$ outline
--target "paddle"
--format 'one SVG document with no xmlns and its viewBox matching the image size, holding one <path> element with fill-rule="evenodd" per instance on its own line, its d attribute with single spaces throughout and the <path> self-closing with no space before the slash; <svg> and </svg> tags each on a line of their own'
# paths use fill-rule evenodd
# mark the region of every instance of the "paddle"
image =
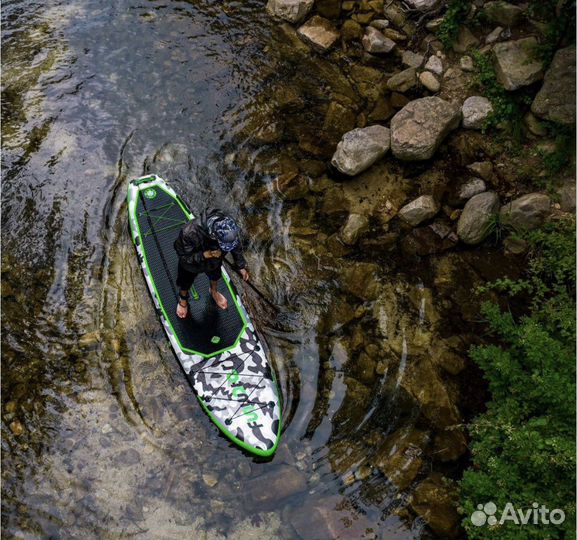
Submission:
<svg viewBox="0 0 577 540">
<path fill-rule="evenodd" d="M 273 303 L 253 284 L 249 281 L 242 280 L 242 282 L 247 285 L 256 293 L 271 307 L 278 311 L 279 307 Z M 223 260 L 227 265 L 230 268 L 242 278 L 240 272 L 235 265 L 230 262 L 223 255 Z"/>
</svg>

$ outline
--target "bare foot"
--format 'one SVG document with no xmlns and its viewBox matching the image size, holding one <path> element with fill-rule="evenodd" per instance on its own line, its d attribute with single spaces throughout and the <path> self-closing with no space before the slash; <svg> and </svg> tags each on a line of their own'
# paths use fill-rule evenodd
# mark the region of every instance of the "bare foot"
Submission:
<svg viewBox="0 0 577 540">
<path fill-rule="evenodd" d="M 178 317 L 181 318 L 186 318 L 186 317 L 188 313 L 188 301 L 184 300 L 180 300 L 177 305 L 177 309 L 176 312 Z"/>
<path fill-rule="evenodd" d="M 227 309 L 228 305 L 228 302 L 226 298 L 220 292 L 216 291 L 211 291 L 212 296 L 219 308 L 224 309 L 222 310 Z"/>
</svg>

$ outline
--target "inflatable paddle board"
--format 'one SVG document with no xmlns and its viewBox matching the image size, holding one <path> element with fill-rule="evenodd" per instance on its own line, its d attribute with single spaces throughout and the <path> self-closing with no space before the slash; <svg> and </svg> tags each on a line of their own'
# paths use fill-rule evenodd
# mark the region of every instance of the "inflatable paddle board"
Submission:
<svg viewBox="0 0 577 540">
<path fill-rule="evenodd" d="M 281 409 L 278 389 L 273 371 L 251 321 L 226 271 L 222 268 L 222 278 L 218 283 L 218 290 L 228 299 L 228 307 L 225 311 L 217 307 L 209 292 L 209 280 L 205 274 L 199 274 L 190 290 L 189 313 L 185 320 L 176 316 L 178 289 L 176 284 L 178 257 L 173 244 L 183 226 L 194 217 L 188 207 L 167 183 L 155 174 L 131 180 L 128 187 L 127 202 L 131 235 L 146 282 L 157 312 L 174 351 L 202 407 L 225 436 L 247 451 L 260 456 L 271 456 L 277 448 L 281 429 Z"/>
</svg>

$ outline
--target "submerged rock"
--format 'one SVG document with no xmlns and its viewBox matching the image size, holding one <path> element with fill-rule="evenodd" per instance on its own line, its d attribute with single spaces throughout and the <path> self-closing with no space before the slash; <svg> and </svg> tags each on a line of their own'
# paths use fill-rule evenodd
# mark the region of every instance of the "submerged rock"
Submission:
<svg viewBox="0 0 577 540">
<path fill-rule="evenodd" d="M 306 476 L 296 468 L 286 465 L 281 466 L 255 478 L 251 479 L 247 482 L 245 495 L 247 501 L 251 501 L 257 506 L 261 507 L 270 505 L 306 489 Z"/>
<path fill-rule="evenodd" d="M 371 540 L 377 538 L 374 526 L 374 522 L 365 515 L 357 511 L 347 499 L 339 495 L 333 495 L 308 503 L 304 506 L 293 508 L 288 515 L 291 524 L 301 538 L 330 539 L 362 539 Z"/>
<path fill-rule="evenodd" d="M 330 49 L 339 37 L 339 32 L 329 20 L 319 16 L 320 15 L 315 15 L 297 30 L 297 34 L 307 43 L 320 52 L 325 52 Z"/>
<path fill-rule="evenodd" d="M 499 200 L 498 195 L 494 192 L 485 192 L 474 196 L 467 202 L 459 219 L 457 229 L 457 233 L 459 237 L 464 243 L 472 245 L 477 244 L 486 238 L 491 231 L 491 224 L 499 210 Z"/>
<path fill-rule="evenodd" d="M 341 33 L 343 40 L 347 42 L 355 40 L 360 39 L 363 34 L 362 26 L 357 22 L 347 18 L 344 22 L 341 28 Z"/>
<path fill-rule="evenodd" d="M 409 161 L 425 160 L 431 158 L 447 134 L 460 125 L 461 113 L 458 107 L 437 97 L 425 97 L 411 102 L 395 115 L 391 121 L 391 146 L 394 156 L 399 159 Z"/>
<path fill-rule="evenodd" d="M 342 284 L 344 289 L 349 292 L 365 301 L 371 301 L 377 298 L 379 291 L 379 284 L 376 278 L 378 269 L 378 265 L 373 263 L 358 262 L 352 264 L 344 269 L 341 274 Z"/>
<path fill-rule="evenodd" d="M 480 96 L 473 96 L 466 99 L 462 106 L 463 124 L 463 128 L 474 129 L 482 129 L 493 110 L 492 104 L 486 97 Z"/>
<path fill-rule="evenodd" d="M 508 225 L 517 230 L 528 230 L 533 229 L 541 225 L 549 215 L 551 211 L 550 209 L 551 203 L 550 199 L 547 195 L 539 193 L 530 193 L 516 199 L 502 207 L 500 213 L 501 219 L 504 224 Z"/>
<path fill-rule="evenodd" d="M 390 130 L 380 125 L 376 125 L 363 128 L 358 128 L 346 133 L 338 144 L 337 149 L 331 161 L 332 165 L 344 174 L 351 176 L 356 175 L 365 170 L 386 154 L 390 146 Z"/>
<path fill-rule="evenodd" d="M 438 473 L 432 473 L 427 479 L 418 484 L 411 499 L 411 507 L 417 514 L 423 518 L 436 535 L 442 538 L 456 538 L 460 533 L 460 524 L 461 518 L 457 511 L 456 488 L 450 485 L 450 481 L 446 479 Z"/>
<path fill-rule="evenodd" d="M 575 78 L 576 50 L 575 45 L 556 51 L 550 67 L 545 75 L 543 85 L 531 105 L 531 111 L 536 115 L 547 120 L 563 124 L 574 125 L 576 121 L 576 105 L 575 101 L 576 87 Z"/>
<path fill-rule="evenodd" d="M 538 43 L 535 37 L 530 37 L 514 41 L 510 41 L 496 44 L 494 47 L 496 76 L 499 82 L 508 90 L 512 91 L 531 84 L 539 80 L 543 77 L 543 63 L 535 58 L 535 53 Z"/>
<path fill-rule="evenodd" d="M 456 246 L 458 242 L 458 238 L 451 228 L 444 224 L 440 223 L 433 223 L 424 227 L 419 227 L 412 230 L 410 234 L 403 239 L 402 244 L 403 253 L 412 256 L 416 255 L 421 256 L 425 256 L 443 252 L 451 249 Z"/>
<path fill-rule="evenodd" d="M 374 54 L 391 52 L 396 46 L 395 42 L 384 35 L 376 28 L 370 26 L 366 28 L 362 41 L 363 46 L 367 52 Z"/>
<path fill-rule="evenodd" d="M 435 216 L 441 207 L 432 195 L 423 195 L 401 208 L 398 214 L 401 219 L 411 225 L 416 226 L 426 220 Z"/>
<path fill-rule="evenodd" d="M 416 477 L 423 464 L 422 456 L 425 448 L 428 444 L 429 440 L 429 433 L 409 427 L 405 427 L 398 430 L 387 437 L 382 445 L 377 451 L 374 459 L 374 463 L 388 479 L 392 482 L 401 490 L 406 489 Z"/>
<path fill-rule="evenodd" d="M 340 234 L 342 242 L 351 246 L 357 243 L 359 237 L 367 231 L 369 226 L 369 222 L 366 216 L 352 213 L 348 218 Z"/>
<path fill-rule="evenodd" d="M 303 20 L 313 7 L 314 0 L 269 0 L 266 7 L 267 11 L 272 15 L 292 23 L 297 23 Z"/>
</svg>

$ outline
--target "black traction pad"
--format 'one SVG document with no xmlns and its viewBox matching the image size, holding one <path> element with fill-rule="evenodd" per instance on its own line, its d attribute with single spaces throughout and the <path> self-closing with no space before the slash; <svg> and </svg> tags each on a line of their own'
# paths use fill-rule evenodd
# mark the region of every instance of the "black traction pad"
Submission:
<svg viewBox="0 0 577 540">
<path fill-rule="evenodd" d="M 138 204 L 136 211 L 142 240 L 142 247 L 146 255 L 149 271 L 154 282 L 159 300 L 163 307 L 168 320 L 184 352 L 197 353 L 207 356 L 211 356 L 233 346 L 244 329 L 244 321 L 239 308 L 235 302 L 224 276 L 218 281 L 218 290 L 228 299 L 228 309 L 222 310 L 216 304 L 209 293 L 209 278 L 204 274 L 198 275 L 193 286 L 199 296 L 196 300 L 192 291 L 189 301 L 189 315 L 184 319 L 180 319 L 176 314 L 178 290 L 176 283 L 178 264 L 178 256 L 173 245 L 181 229 L 189 220 L 175 198 L 157 186 L 139 191 Z M 144 190 L 149 196 L 152 188 L 157 194 L 153 197 L 144 196 Z"/>
</svg>

